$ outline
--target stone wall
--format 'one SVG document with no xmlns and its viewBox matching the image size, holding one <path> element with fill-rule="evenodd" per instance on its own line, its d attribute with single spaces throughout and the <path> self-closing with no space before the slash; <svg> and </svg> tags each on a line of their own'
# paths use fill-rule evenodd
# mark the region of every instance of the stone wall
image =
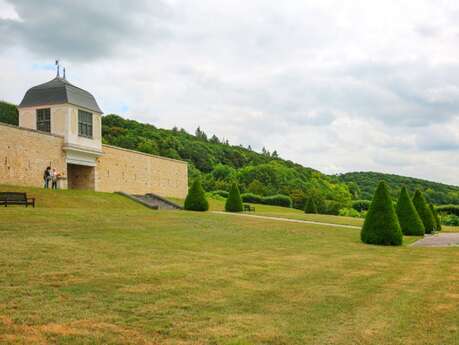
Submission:
<svg viewBox="0 0 459 345">
<path fill-rule="evenodd" d="M 97 159 L 96 176 L 96 191 L 111 192 L 120 191 L 135 194 L 139 194 L 154 193 L 163 196 L 185 198 L 188 190 L 187 163 L 182 161 L 165 158 L 119 148 L 107 145 L 102 146 L 103 155 Z"/>
<path fill-rule="evenodd" d="M 153 193 L 163 196 L 185 198 L 188 190 L 187 162 L 151 155 L 106 145 L 102 147 L 103 155 L 97 159 L 97 168 L 77 166 L 81 169 L 73 169 L 69 175 L 63 149 L 64 137 L 23 128 L 0 124 L 0 184 L 6 184 L 43 187 L 43 173 L 46 167 L 50 166 L 73 181 L 70 188 L 93 189 L 97 191 L 108 192 L 122 191 L 132 194 L 140 194 Z M 59 188 L 67 189 L 67 179 L 59 181 Z"/>
<path fill-rule="evenodd" d="M 34 131 L 7 125 L 0 123 L 0 184 L 8 184 L 39 187 L 43 186 L 43 173 L 46 167 L 50 166 L 67 176 L 67 167 L 64 154 L 62 147 L 64 141 L 63 137 Z M 61 187 L 66 188 L 66 180 L 60 181 Z"/>
</svg>

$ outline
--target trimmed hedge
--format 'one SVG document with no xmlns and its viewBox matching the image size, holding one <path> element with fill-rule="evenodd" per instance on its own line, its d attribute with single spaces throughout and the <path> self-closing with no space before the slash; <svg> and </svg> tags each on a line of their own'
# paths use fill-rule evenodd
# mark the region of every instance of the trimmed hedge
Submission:
<svg viewBox="0 0 459 345">
<path fill-rule="evenodd" d="M 422 221 L 413 203 L 408 194 L 406 187 L 402 187 L 396 208 L 396 211 L 401 228 L 404 235 L 423 236 L 425 232 L 425 229 Z"/>
<path fill-rule="evenodd" d="M 435 222 L 434 217 L 424 196 L 420 190 L 416 190 L 413 200 L 413 203 L 424 225 L 425 233 L 429 234 L 435 231 Z"/>
<path fill-rule="evenodd" d="M 292 199 L 288 196 L 287 195 L 277 194 L 278 195 L 266 196 L 268 197 L 263 197 L 263 204 L 278 206 L 291 208 L 292 204 Z"/>
<path fill-rule="evenodd" d="M 205 193 L 202 187 L 200 180 L 196 179 L 191 187 L 185 200 L 184 207 L 186 210 L 199 211 L 207 211 L 209 207 L 208 202 L 205 196 Z"/>
<path fill-rule="evenodd" d="M 276 206 L 287 207 L 292 207 L 292 200 L 289 196 L 280 194 L 276 195 L 268 196 L 264 197 L 253 193 L 244 193 L 240 195 L 243 202 L 259 204 L 263 204 Z"/>
<path fill-rule="evenodd" d="M 306 203 L 305 209 L 304 210 L 306 214 L 317 214 L 318 212 L 317 207 L 315 203 L 313 198 L 309 198 Z"/>
<path fill-rule="evenodd" d="M 403 241 L 403 237 L 399 222 L 387 187 L 383 181 L 378 186 L 363 225 L 361 232 L 361 238 L 362 242 L 370 244 L 387 245 L 401 245 Z"/>
<path fill-rule="evenodd" d="M 459 205 L 439 205 L 441 206 L 436 206 L 435 208 L 437 212 L 446 214 L 450 214 L 454 215 L 459 216 Z"/>
<path fill-rule="evenodd" d="M 434 221 L 435 229 L 437 231 L 441 231 L 441 222 L 437 212 L 434 207 L 432 203 L 431 204 L 430 202 L 429 207 L 432 213 Z"/>
<path fill-rule="evenodd" d="M 366 211 L 368 211 L 369 207 L 370 207 L 371 201 L 367 200 L 356 200 L 352 202 L 352 208 L 359 212 Z"/>
<path fill-rule="evenodd" d="M 243 210 L 243 206 L 238 186 L 236 183 L 233 183 L 230 190 L 229 195 L 226 201 L 225 206 L 225 211 L 230 212 L 242 212 Z"/>
<path fill-rule="evenodd" d="M 240 195 L 243 202 L 259 204 L 262 204 L 263 202 L 263 197 L 259 195 L 252 193 L 244 193 Z"/>
<path fill-rule="evenodd" d="M 452 214 L 444 216 L 441 218 L 442 224 L 449 226 L 459 226 L 459 216 L 454 215 Z"/>
<path fill-rule="evenodd" d="M 210 192 L 213 194 L 218 195 L 222 197 L 227 198 L 229 194 L 229 192 L 224 190 L 217 190 Z"/>
</svg>

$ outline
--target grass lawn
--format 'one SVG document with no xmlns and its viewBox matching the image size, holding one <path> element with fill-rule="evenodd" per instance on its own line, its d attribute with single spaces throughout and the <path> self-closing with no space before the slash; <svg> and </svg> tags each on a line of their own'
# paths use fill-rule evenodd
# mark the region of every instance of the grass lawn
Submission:
<svg viewBox="0 0 459 345">
<path fill-rule="evenodd" d="M 376 344 L 380 345 L 409 344 L 457 344 L 459 339 L 459 248 L 425 248 L 368 246 L 359 241 L 359 230 L 238 217 L 220 214 L 173 211 L 152 211 L 118 195 L 75 191 L 47 191 L 24 188 L 38 198 L 38 208 L 10 207 L 0 209 L 0 344 L 217 344 L 236 345 L 259 344 Z"/>
<path fill-rule="evenodd" d="M 344 217 L 330 215 L 312 214 L 306 214 L 302 211 L 297 209 L 275 206 L 258 204 L 249 204 L 255 207 L 256 212 L 250 214 L 274 217 L 294 219 L 336 224 L 345 225 L 361 226 L 364 220 L 360 218 Z M 212 211 L 224 211 L 225 201 L 209 198 L 209 209 Z M 172 201 L 183 206 L 185 199 L 169 198 Z"/>
</svg>

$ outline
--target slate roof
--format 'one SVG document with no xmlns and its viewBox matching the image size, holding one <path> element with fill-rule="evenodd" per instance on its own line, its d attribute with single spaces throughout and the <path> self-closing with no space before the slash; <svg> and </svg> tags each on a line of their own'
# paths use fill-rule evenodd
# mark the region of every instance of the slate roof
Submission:
<svg viewBox="0 0 459 345">
<path fill-rule="evenodd" d="M 48 82 L 35 86 L 28 90 L 20 104 L 19 107 L 26 107 L 44 105 L 48 105 L 69 103 L 81 107 L 97 112 L 102 113 L 102 111 L 99 107 L 94 97 L 88 92 L 80 88 L 75 86 L 63 78 L 57 77 Z"/>
</svg>

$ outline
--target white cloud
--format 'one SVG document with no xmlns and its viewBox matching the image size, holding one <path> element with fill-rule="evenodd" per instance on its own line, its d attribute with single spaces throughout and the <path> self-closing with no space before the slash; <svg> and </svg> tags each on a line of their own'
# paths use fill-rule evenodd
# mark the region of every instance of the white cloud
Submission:
<svg viewBox="0 0 459 345">
<path fill-rule="evenodd" d="M 94 93 L 105 112 L 116 112 L 162 127 L 180 126 L 191 132 L 198 126 L 238 144 L 275 149 L 284 157 L 329 173 L 357 170 L 374 170 L 408 175 L 459 184 L 459 149 L 457 144 L 459 129 L 459 4 L 448 1 L 379 1 L 345 2 L 333 0 L 311 1 L 238 0 L 193 2 L 181 0 L 135 2 L 109 1 L 81 6 L 75 1 L 40 2 L 21 0 L 7 3 L 0 0 L 0 32 L 12 48 L 0 51 L 0 98 L 18 103 L 27 88 L 53 77 L 46 66 L 57 57 L 62 57 L 72 82 Z M 61 24 L 69 21 L 74 23 L 68 27 Z M 72 18 L 86 18 L 83 22 Z"/>
</svg>

